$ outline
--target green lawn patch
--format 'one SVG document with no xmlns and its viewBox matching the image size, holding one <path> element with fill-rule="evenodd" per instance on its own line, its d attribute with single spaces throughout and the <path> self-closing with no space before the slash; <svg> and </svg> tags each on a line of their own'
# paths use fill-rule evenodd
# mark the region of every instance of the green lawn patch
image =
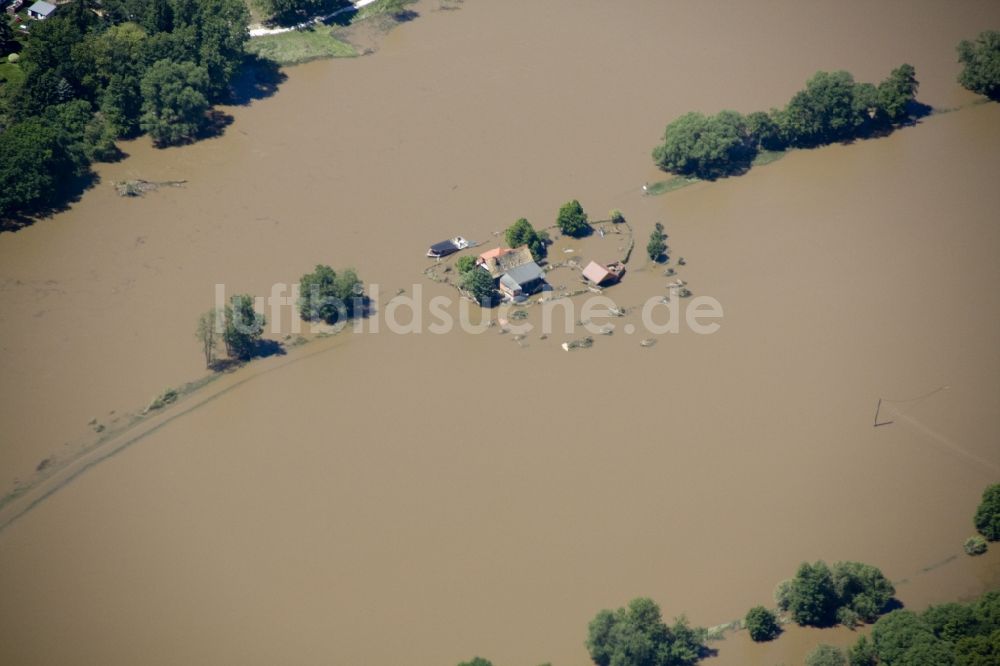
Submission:
<svg viewBox="0 0 1000 666">
<path fill-rule="evenodd" d="M 752 166 L 760 166 L 772 163 L 784 157 L 788 152 L 787 150 L 783 151 L 771 151 L 761 149 L 752 162 Z"/>
<path fill-rule="evenodd" d="M 665 194 L 687 186 L 701 181 L 701 179 L 696 177 L 675 176 L 665 180 L 656 182 L 647 186 L 646 190 L 646 194 L 656 196 Z"/>
<path fill-rule="evenodd" d="M 383 16 L 387 15 L 393 18 L 405 18 L 409 17 L 409 10 L 406 9 L 407 6 L 413 4 L 416 0 L 377 0 L 377 1 L 363 7 L 354 14 L 351 18 L 351 22 L 354 23 L 378 16 Z"/>
<path fill-rule="evenodd" d="M 11 84 L 16 85 L 24 79 L 24 73 L 19 64 L 6 62 L 6 56 L 0 59 L 0 90 L 4 89 L 1 87 Z"/>
<path fill-rule="evenodd" d="M 285 65 L 297 64 L 321 58 L 338 57 L 355 57 L 359 55 L 357 51 L 352 45 L 333 36 L 331 27 L 317 27 L 254 38 L 248 41 L 246 50 L 263 58 Z"/>
</svg>

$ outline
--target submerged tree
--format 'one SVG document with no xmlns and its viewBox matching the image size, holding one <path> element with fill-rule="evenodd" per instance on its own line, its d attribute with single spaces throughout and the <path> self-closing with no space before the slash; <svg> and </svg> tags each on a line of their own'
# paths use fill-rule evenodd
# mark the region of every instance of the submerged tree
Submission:
<svg viewBox="0 0 1000 666">
<path fill-rule="evenodd" d="M 893 124 L 901 122 L 907 119 L 909 106 L 914 102 L 919 85 L 915 75 L 915 68 L 908 64 L 904 64 L 892 71 L 888 77 L 878 85 L 876 98 L 878 111 L 888 122 Z"/>
<path fill-rule="evenodd" d="M 472 294 L 475 299 L 480 305 L 488 307 L 492 305 L 496 301 L 497 295 L 497 290 L 493 278 L 486 270 L 480 269 L 473 269 L 464 275 L 461 282 L 461 287 Z"/>
<path fill-rule="evenodd" d="M 963 40 L 957 46 L 960 61 L 964 67 L 958 78 L 959 83 L 971 91 L 984 95 L 994 100 L 1000 99 L 1000 31 L 989 30 L 981 33 L 974 42 Z"/>
<path fill-rule="evenodd" d="M 1000 484 L 993 484 L 984 490 L 981 502 L 977 509 L 974 518 L 975 527 L 984 537 L 990 541 L 1000 540 Z"/>
<path fill-rule="evenodd" d="M 831 571 L 824 562 L 820 561 L 813 564 L 802 563 L 788 590 L 787 601 L 792 618 L 800 625 L 827 626 L 834 624 L 837 607 L 837 596 Z"/>
<path fill-rule="evenodd" d="M 783 132 L 794 146 L 814 146 L 850 138 L 865 123 L 866 113 L 855 102 L 855 81 L 850 73 L 842 70 L 834 72 L 818 72 L 807 81 L 805 89 L 795 94 L 787 106 L 783 115 Z"/>
<path fill-rule="evenodd" d="M 298 302 L 301 318 L 307 321 L 322 320 L 331 324 L 341 319 L 352 317 L 360 313 L 363 307 L 364 298 L 361 280 L 353 269 L 348 268 L 338 273 L 328 265 L 317 265 L 313 272 L 302 276 L 300 280 L 300 296 Z"/>
<path fill-rule="evenodd" d="M 839 609 L 848 609 L 861 620 L 865 622 L 874 622 L 895 594 L 895 589 L 892 584 L 877 567 L 859 562 L 836 562 L 831 569 L 832 577 Z"/>
<path fill-rule="evenodd" d="M 193 140 L 207 124 L 208 100 L 207 96 L 209 81 L 206 70 L 192 62 L 174 62 L 164 59 L 156 62 L 147 70 L 141 81 L 143 101 L 140 125 L 143 130 L 149 133 L 157 145 L 164 146 Z"/>
<path fill-rule="evenodd" d="M 755 154 L 755 148 L 749 140 L 746 121 L 740 114 L 734 111 L 723 111 L 713 117 L 695 112 L 688 113 L 667 125 L 664 135 L 664 142 L 653 151 L 654 161 L 664 170 L 679 174 L 697 176 L 701 178 L 713 179 L 747 170 Z"/>
<path fill-rule="evenodd" d="M 561 206 L 557 218 L 557 224 L 561 232 L 568 236 L 579 238 L 590 234 L 592 230 L 589 224 L 587 215 L 584 211 L 579 201 L 575 199 Z"/>
<path fill-rule="evenodd" d="M 628 605 L 613 612 L 609 610 L 601 610 L 590 623 L 586 645 L 592 659 L 597 666 L 691 666 L 707 653 L 704 629 L 690 627 L 682 616 L 670 627 L 662 619 L 660 608 L 649 598 L 638 598 L 631 601 Z"/>
<path fill-rule="evenodd" d="M 266 322 L 265 317 L 254 310 L 254 297 L 248 294 L 241 294 L 232 296 L 231 303 L 224 309 L 224 320 L 223 339 L 228 355 L 232 358 L 243 360 L 248 360 L 255 354 Z"/>
<path fill-rule="evenodd" d="M 811 652 L 807 656 L 805 662 L 806 666 L 847 666 L 847 659 L 844 653 L 837 647 L 826 644 L 820 644 Z"/>
<path fill-rule="evenodd" d="M 548 235 L 545 231 L 537 232 L 527 219 L 521 217 L 505 231 L 505 241 L 509 247 L 514 248 L 527 245 L 535 261 L 539 261 L 546 256 L 547 250 Z"/>
<path fill-rule="evenodd" d="M 650 236 L 647 246 L 647 253 L 650 259 L 654 261 L 659 261 L 664 255 L 667 249 L 666 236 L 663 225 L 659 222 L 657 222 Z"/>
<path fill-rule="evenodd" d="M 216 309 L 212 309 L 202 314 L 198 320 L 196 332 L 196 336 L 201 344 L 206 366 L 211 368 L 216 359 L 217 350 L 220 334 L 220 324 L 222 320 L 221 313 Z"/>
<path fill-rule="evenodd" d="M 781 630 L 777 617 L 772 611 L 763 606 L 755 606 L 748 611 L 745 617 L 744 623 L 752 640 L 756 642 L 767 641 L 771 640 L 778 636 Z"/>
</svg>

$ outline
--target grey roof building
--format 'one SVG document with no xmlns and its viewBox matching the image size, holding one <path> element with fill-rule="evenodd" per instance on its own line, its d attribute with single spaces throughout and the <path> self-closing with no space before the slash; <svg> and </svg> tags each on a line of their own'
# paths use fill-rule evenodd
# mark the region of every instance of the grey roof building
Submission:
<svg viewBox="0 0 1000 666">
<path fill-rule="evenodd" d="M 56 6 L 42 0 L 37 0 L 32 6 L 28 8 L 27 12 L 30 17 L 39 20 L 43 20 L 47 18 L 56 10 Z"/>
<path fill-rule="evenodd" d="M 531 261 L 515 267 L 504 273 L 500 279 L 500 289 L 509 296 L 514 297 L 533 293 L 539 289 L 544 282 L 544 272 L 535 262 Z"/>
</svg>

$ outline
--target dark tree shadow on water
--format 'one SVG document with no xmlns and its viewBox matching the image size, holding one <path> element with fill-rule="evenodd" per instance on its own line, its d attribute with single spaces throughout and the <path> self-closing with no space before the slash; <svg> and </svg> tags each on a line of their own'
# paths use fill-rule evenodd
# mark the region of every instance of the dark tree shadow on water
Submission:
<svg viewBox="0 0 1000 666">
<path fill-rule="evenodd" d="M 403 10 L 391 15 L 394 20 L 401 23 L 412 21 L 420 16 L 418 12 L 411 10 Z"/>
<path fill-rule="evenodd" d="M 892 596 L 889 600 L 881 610 L 879 614 L 887 614 L 893 611 L 903 609 L 905 605 L 898 599 Z"/>
<path fill-rule="evenodd" d="M 378 15 L 371 18 L 383 18 L 398 23 L 402 23 L 409 22 L 421 16 L 417 11 L 407 9 L 403 9 L 395 12 Z M 352 9 L 333 15 L 323 22 L 326 25 L 334 25 L 344 27 L 350 26 L 358 13 L 358 10 Z"/>
<path fill-rule="evenodd" d="M 207 115 L 207 121 L 205 125 L 199 132 L 195 138 L 195 141 L 219 137 L 224 134 L 226 128 L 234 122 L 234 117 L 222 111 L 212 108 Z"/>
<path fill-rule="evenodd" d="M 67 211 L 72 204 L 80 200 L 84 192 L 96 186 L 100 181 L 99 176 L 92 170 L 82 175 L 61 179 L 46 201 L 34 204 L 30 207 L 24 210 L 4 216 L 0 215 L 0 233 L 14 232 L 34 224 L 37 220 L 50 217 L 58 213 Z"/>
<path fill-rule="evenodd" d="M 231 100 L 233 104 L 243 106 L 249 105 L 254 101 L 266 98 L 275 94 L 282 83 L 287 80 L 287 76 L 281 69 L 277 62 L 254 54 L 248 54 L 244 59 L 242 68 L 231 86 Z"/>
<path fill-rule="evenodd" d="M 934 108 L 930 105 L 920 102 L 916 100 L 912 100 L 907 106 L 907 113 L 913 121 L 916 121 L 930 115 L 934 112 Z"/>
<path fill-rule="evenodd" d="M 268 358 L 274 356 L 283 356 L 287 353 L 283 345 L 277 341 L 269 339 L 262 339 L 257 342 L 252 358 Z"/>
</svg>

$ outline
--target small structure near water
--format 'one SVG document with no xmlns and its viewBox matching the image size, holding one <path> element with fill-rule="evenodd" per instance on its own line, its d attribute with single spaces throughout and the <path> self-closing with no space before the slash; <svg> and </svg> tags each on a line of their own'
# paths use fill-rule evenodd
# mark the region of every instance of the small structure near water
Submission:
<svg viewBox="0 0 1000 666">
<path fill-rule="evenodd" d="M 598 286 L 605 286 L 617 283 L 621 279 L 625 272 L 625 267 L 623 263 L 619 262 L 613 262 L 605 266 L 592 261 L 584 268 L 583 273 L 584 278 Z"/>
</svg>

